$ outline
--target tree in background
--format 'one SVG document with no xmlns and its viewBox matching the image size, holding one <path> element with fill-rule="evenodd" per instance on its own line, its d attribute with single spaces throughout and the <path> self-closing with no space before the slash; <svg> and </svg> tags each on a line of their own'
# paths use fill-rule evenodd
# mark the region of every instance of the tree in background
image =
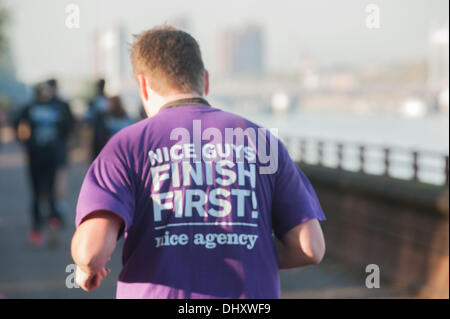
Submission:
<svg viewBox="0 0 450 319">
<path fill-rule="evenodd" d="M 6 9 L 2 8 L 2 4 L 0 1 L 0 70 L 1 68 L 2 60 L 4 57 L 5 52 L 7 44 L 7 40 L 5 32 L 5 27 L 7 22 L 8 16 Z M 8 100 L 2 93 L 0 90 L 0 113 L 9 105 Z"/>
<path fill-rule="evenodd" d="M 1 6 L 1 1 L 0 4 L 0 58 L 2 55 L 6 47 L 6 43 L 7 41 L 5 31 L 5 26 L 7 22 L 8 18 L 7 10 L 2 7 Z"/>
<path fill-rule="evenodd" d="M 2 0 L 0 0 L 0 109 L 6 110 L 15 105 L 23 104 L 27 97 L 27 87 L 17 77 L 13 51 L 11 50 L 10 25 L 12 21 L 12 13 Z"/>
</svg>

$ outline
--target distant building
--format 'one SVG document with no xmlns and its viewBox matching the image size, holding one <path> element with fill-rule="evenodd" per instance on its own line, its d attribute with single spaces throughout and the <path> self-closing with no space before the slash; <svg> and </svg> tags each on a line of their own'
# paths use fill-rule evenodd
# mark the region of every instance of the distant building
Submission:
<svg viewBox="0 0 450 319">
<path fill-rule="evenodd" d="M 128 46 L 132 41 L 131 34 L 127 33 L 124 27 L 120 25 L 116 25 L 98 33 L 95 39 L 95 67 L 94 78 L 104 78 L 106 82 L 105 90 L 107 95 L 111 96 L 116 95 L 120 95 L 127 110 L 128 116 L 137 117 L 141 108 L 141 103 L 135 80 L 133 75 Z"/>
<path fill-rule="evenodd" d="M 107 84 L 107 90 L 109 94 L 119 94 L 122 90 L 124 82 L 128 76 L 130 78 L 131 65 L 129 59 L 129 55 L 127 47 L 128 40 L 128 35 L 123 27 L 119 25 L 117 25 L 96 34 L 95 43 L 95 49 L 94 66 L 95 72 L 94 76 L 97 78 L 104 77 Z"/>
<path fill-rule="evenodd" d="M 432 109 L 448 112 L 449 107 L 448 103 L 449 99 L 448 97 L 449 87 L 449 26 L 448 23 L 445 25 L 433 25 L 430 29 L 428 55 L 428 88 L 430 95 L 430 102 L 432 105 Z"/>
<path fill-rule="evenodd" d="M 232 70 L 233 58 L 233 51 L 234 43 L 233 45 L 234 38 L 234 34 L 232 30 L 223 30 L 219 35 L 217 45 L 217 58 L 218 56 L 217 69 L 218 73 L 224 75 L 231 74 Z"/>
<path fill-rule="evenodd" d="M 0 107 L 12 105 L 12 106 L 19 105 L 24 103 L 30 98 L 29 89 L 26 85 L 19 80 L 16 74 L 15 65 L 12 53 L 9 47 L 7 47 L 2 54 L 0 58 Z"/>
<path fill-rule="evenodd" d="M 264 72 L 264 43 L 262 30 L 259 26 L 253 25 L 249 25 L 241 28 L 225 30 L 221 32 L 218 38 L 218 70 L 220 74 L 227 75 L 254 74 L 260 74 Z"/>
</svg>

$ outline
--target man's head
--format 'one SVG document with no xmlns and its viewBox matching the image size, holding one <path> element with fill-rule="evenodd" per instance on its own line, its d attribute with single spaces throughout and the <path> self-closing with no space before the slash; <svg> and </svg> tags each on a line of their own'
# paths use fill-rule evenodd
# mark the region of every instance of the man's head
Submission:
<svg viewBox="0 0 450 319">
<path fill-rule="evenodd" d="M 58 84 L 56 79 L 53 78 L 48 80 L 47 79 L 46 83 L 50 92 L 51 97 L 52 99 L 57 97 L 58 93 Z"/>
<path fill-rule="evenodd" d="M 35 100 L 39 103 L 45 103 L 49 102 L 52 97 L 52 90 L 48 84 L 49 83 L 43 82 L 45 83 L 40 83 L 36 85 L 35 84 L 34 90 Z"/>
<path fill-rule="evenodd" d="M 105 84 L 105 80 L 104 79 L 101 79 L 97 80 L 96 84 L 96 88 L 97 94 L 102 95 L 104 95 Z"/>
<path fill-rule="evenodd" d="M 207 94 L 209 89 L 209 83 L 208 74 L 204 67 L 199 46 L 195 39 L 187 33 L 169 26 L 162 26 L 153 28 L 137 36 L 136 40 L 132 46 L 131 57 L 134 73 L 139 85 L 141 98 L 148 114 L 152 115 L 156 114 L 160 107 L 165 103 L 172 99 L 194 96 L 202 96 Z"/>
</svg>

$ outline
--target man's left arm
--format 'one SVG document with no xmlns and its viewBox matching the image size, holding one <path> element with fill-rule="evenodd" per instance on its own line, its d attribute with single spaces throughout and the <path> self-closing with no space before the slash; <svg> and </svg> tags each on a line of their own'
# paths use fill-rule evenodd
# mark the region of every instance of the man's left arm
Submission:
<svg viewBox="0 0 450 319">
<path fill-rule="evenodd" d="M 122 219 L 117 215 L 108 211 L 97 211 L 90 214 L 78 227 L 72 239 L 71 248 L 72 257 L 77 266 L 76 275 L 76 281 L 78 285 L 86 291 L 90 291 L 98 288 L 102 280 L 109 274 L 110 270 L 105 267 L 115 249 L 118 236 L 124 224 Z"/>
<path fill-rule="evenodd" d="M 315 192 L 310 182 L 300 169 L 290 157 L 287 150 L 280 141 L 279 147 L 278 168 L 275 178 L 272 208 L 273 227 L 276 239 L 274 243 L 277 254 L 280 269 L 284 269 L 305 266 L 319 263 L 323 258 L 325 251 L 325 243 L 321 227 L 319 222 L 325 220 L 325 216 Z"/>
</svg>

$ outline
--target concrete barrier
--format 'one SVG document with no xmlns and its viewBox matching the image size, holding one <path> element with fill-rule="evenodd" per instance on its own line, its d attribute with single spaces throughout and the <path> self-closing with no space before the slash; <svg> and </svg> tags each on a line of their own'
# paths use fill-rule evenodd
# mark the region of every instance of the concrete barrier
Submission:
<svg viewBox="0 0 450 319">
<path fill-rule="evenodd" d="M 420 298 L 449 298 L 449 222 L 448 187 L 440 186 L 351 172 L 319 166 L 303 164 L 298 164 L 310 180 L 314 187 L 327 217 L 327 221 L 323 225 L 327 246 L 327 254 L 342 264 L 359 272 L 364 272 L 367 264 L 377 264 L 380 268 L 381 284 L 388 284 L 408 291 Z"/>
</svg>

